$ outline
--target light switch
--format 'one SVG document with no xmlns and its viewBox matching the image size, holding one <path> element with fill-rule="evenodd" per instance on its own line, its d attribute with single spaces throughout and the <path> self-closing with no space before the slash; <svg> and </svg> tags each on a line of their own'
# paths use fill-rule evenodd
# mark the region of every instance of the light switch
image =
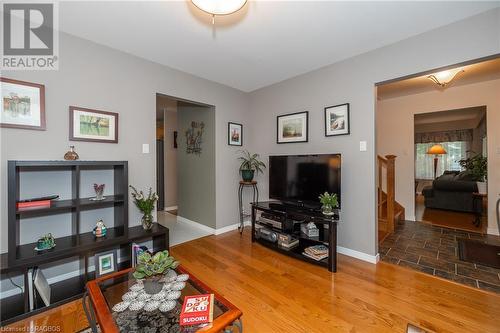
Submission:
<svg viewBox="0 0 500 333">
<path fill-rule="evenodd" d="M 143 144 L 142 147 L 142 153 L 145 154 L 149 154 L 150 150 L 149 148 L 149 144 Z"/>
<path fill-rule="evenodd" d="M 367 142 L 365 141 L 360 141 L 360 143 L 359 147 L 360 151 L 367 151 Z"/>
</svg>

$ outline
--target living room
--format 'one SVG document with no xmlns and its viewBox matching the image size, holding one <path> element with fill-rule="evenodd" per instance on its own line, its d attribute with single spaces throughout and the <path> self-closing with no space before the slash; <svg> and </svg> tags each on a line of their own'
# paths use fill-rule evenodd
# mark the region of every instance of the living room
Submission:
<svg viewBox="0 0 500 333">
<path fill-rule="evenodd" d="M 206 14 L 189 1 L 171 2 L 58 2 L 58 70 L 19 70 L 2 68 L 2 78 L 35 84 L 45 104 L 45 119 L 38 118 L 38 130 L 1 126 L 1 203 L 2 297 L 28 294 L 24 271 L 38 259 L 49 284 L 61 283 L 74 272 L 89 267 L 87 284 L 70 300 L 29 311 L 29 300 L 23 299 L 19 317 L 1 324 L 13 329 L 43 325 L 70 333 L 92 329 L 93 313 L 102 332 L 116 332 L 115 312 L 110 308 L 94 275 L 95 264 L 81 263 L 101 250 L 112 250 L 100 243 L 120 248 L 125 256 L 129 245 L 120 242 L 148 234 L 140 229 L 148 222 L 126 185 L 131 185 L 147 194 L 150 187 L 156 192 L 156 98 L 158 93 L 214 107 L 214 122 L 204 132 L 196 116 L 188 126 L 178 127 L 178 154 L 189 158 L 189 163 L 203 169 L 195 152 L 208 148 L 198 138 L 211 132 L 215 140 L 211 192 L 212 224 L 184 217 L 209 229 L 212 235 L 169 247 L 166 227 L 155 223 L 151 235 L 154 250 L 168 249 L 181 266 L 175 281 L 191 286 L 199 284 L 225 306 L 214 311 L 213 332 L 230 327 L 238 333 L 239 318 L 249 332 L 404 331 L 414 326 L 427 331 L 496 331 L 499 294 L 458 284 L 380 261 L 377 234 L 376 137 L 375 84 L 411 75 L 431 73 L 499 54 L 499 3 L 429 3 L 247 2 L 241 10 L 227 16 Z M 315 265 L 251 241 L 255 229 L 246 224 L 241 235 L 238 187 L 242 178 L 239 158 L 241 149 L 258 154 L 267 167 L 255 177 L 261 203 L 275 197 L 270 187 L 271 156 L 340 155 L 340 222 L 328 222 L 328 232 L 336 231 L 336 246 L 329 244 L 329 260 L 338 259 L 336 264 Z M 105 184 L 104 197 L 124 195 L 113 202 L 86 200 L 84 213 L 79 202 L 47 220 L 22 224 L 20 229 L 31 227 L 30 231 L 16 236 L 16 210 L 16 200 L 51 194 L 55 186 L 61 199 L 74 200 L 93 197 L 93 184 Z M 105 114 L 117 130 L 107 132 L 108 142 L 87 141 L 74 125 L 70 105 L 78 111 L 106 111 L 120 116 Z M 95 225 L 101 210 L 107 209 L 102 221 L 111 229 L 102 241 L 91 238 L 72 247 L 59 240 L 74 231 L 60 216 L 84 215 L 86 233 Z M 494 234 L 495 208 L 500 181 L 494 171 L 499 169 L 498 139 L 488 140 L 488 228 Z M 19 169 L 30 168 L 29 160 L 43 164 L 39 172 L 21 185 L 23 198 L 7 190 L 17 175 L 8 175 L 8 161 L 20 162 Z M 39 254 L 31 248 L 25 257 L 16 255 L 16 247 L 37 242 L 37 237 L 53 232 L 57 247 Z M 280 116 L 290 116 L 303 127 L 292 133 L 279 129 Z M 112 222 L 125 222 L 131 231 L 112 239 Z M 500 113 L 487 109 L 488 135 L 496 134 L 492 127 Z M 251 188 L 243 189 L 243 211 L 251 212 Z M 228 123 L 240 125 L 241 146 L 237 135 L 232 143 Z M 81 298 L 86 286 L 90 315 L 85 317 Z M 74 162 L 63 160 L 72 145 L 80 158 Z M 55 171 L 44 170 L 49 162 L 60 163 Z M 128 257 L 115 265 L 128 270 Z M 15 307 L 2 302 L 1 314 Z M 202 202 L 194 202 L 186 211 L 195 211 Z M 77 182 L 82 190 L 73 196 L 72 188 Z M 73 251 L 69 263 L 62 250 Z M 336 112 L 340 112 L 344 122 L 335 122 Z M 414 172 L 412 161 L 406 166 L 396 165 Z M 195 292 L 187 287 L 182 292 Z M 339 166 L 336 158 L 331 166 Z"/>
</svg>

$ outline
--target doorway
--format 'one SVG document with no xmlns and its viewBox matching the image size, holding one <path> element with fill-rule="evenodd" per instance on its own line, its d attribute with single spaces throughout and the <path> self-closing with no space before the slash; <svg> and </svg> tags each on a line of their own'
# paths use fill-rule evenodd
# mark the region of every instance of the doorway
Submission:
<svg viewBox="0 0 500 333">
<path fill-rule="evenodd" d="M 414 114 L 415 180 L 415 221 L 427 222 L 433 225 L 471 232 L 486 233 L 487 227 L 487 194 L 485 190 L 478 191 L 478 181 L 486 181 L 487 167 L 487 141 L 486 106 L 480 106 L 435 112 Z"/>
</svg>

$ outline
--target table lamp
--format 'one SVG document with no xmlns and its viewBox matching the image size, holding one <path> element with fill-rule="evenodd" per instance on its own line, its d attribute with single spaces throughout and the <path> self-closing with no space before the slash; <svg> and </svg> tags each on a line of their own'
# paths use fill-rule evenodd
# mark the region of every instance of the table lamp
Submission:
<svg viewBox="0 0 500 333">
<path fill-rule="evenodd" d="M 438 159 L 438 155 L 440 155 L 447 154 L 446 150 L 439 144 L 434 144 L 436 145 L 431 146 L 425 154 L 434 155 L 434 180 L 436 177 L 437 167 Z"/>
</svg>

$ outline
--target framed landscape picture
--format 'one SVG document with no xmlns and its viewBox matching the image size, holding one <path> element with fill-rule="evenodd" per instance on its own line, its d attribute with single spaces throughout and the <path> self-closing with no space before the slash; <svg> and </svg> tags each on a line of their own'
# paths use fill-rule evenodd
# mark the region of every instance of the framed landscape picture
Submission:
<svg viewBox="0 0 500 333">
<path fill-rule="evenodd" d="M 45 115 L 45 89 L 44 85 L 16 80 L 0 77 L 0 88 L 2 100 L 0 104 L 0 127 L 4 127 L 24 129 L 42 130 L 46 130 Z"/>
<path fill-rule="evenodd" d="M 93 142 L 116 143 L 118 142 L 118 113 L 102 111 L 70 106 L 70 128 L 69 139 L 73 141 L 86 141 Z"/>
<path fill-rule="evenodd" d="M 228 125 L 228 143 L 229 145 L 238 146 L 242 146 L 242 126 L 241 124 L 229 122 Z"/>
<path fill-rule="evenodd" d="M 308 142 L 308 111 L 290 114 L 282 115 L 277 117 L 277 143 L 283 143 Z"/>
<path fill-rule="evenodd" d="M 95 254 L 94 260 L 95 272 L 95 278 L 117 271 L 117 250 L 112 250 L 110 251 Z"/>
<path fill-rule="evenodd" d="M 349 108 L 349 103 L 348 103 L 327 107 L 325 109 L 325 136 L 329 136 L 344 135 L 350 134 Z"/>
</svg>

